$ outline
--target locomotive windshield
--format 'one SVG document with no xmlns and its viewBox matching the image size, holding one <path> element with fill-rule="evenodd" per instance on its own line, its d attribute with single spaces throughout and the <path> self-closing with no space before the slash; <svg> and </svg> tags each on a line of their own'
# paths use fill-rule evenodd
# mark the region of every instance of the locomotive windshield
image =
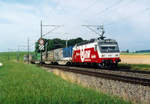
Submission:
<svg viewBox="0 0 150 104">
<path fill-rule="evenodd" d="M 111 52 L 112 53 L 119 52 L 119 48 L 117 42 L 112 41 L 114 42 L 110 41 L 108 42 L 106 41 L 102 42 L 99 42 L 99 48 L 102 53 L 106 53 Z"/>
</svg>

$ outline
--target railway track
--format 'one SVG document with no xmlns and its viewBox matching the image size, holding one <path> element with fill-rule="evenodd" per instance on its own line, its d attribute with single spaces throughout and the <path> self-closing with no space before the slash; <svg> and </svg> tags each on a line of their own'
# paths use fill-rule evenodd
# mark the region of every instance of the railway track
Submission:
<svg viewBox="0 0 150 104">
<path fill-rule="evenodd" d="M 84 70 L 88 68 L 73 67 L 67 66 L 51 65 L 42 65 L 42 66 L 50 68 L 56 68 L 61 70 L 75 73 L 87 75 L 92 76 L 99 77 L 111 80 L 121 81 L 123 82 L 135 84 L 139 84 L 145 86 L 150 86 L 150 79 L 132 76 L 120 75 L 113 73 L 108 73 L 104 72 L 94 71 L 90 69 L 86 70 Z"/>
<path fill-rule="evenodd" d="M 139 73 L 139 74 L 147 74 L 150 75 L 150 71 L 142 71 L 142 70 L 131 70 L 130 68 L 126 67 L 111 68 L 111 69 L 109 68 L 109 69 L 108 68 L 101 68 L 101 69 L 100 68 L 89 67 L 89 66 L 75 66 L 75 67 L 79 67 L 79 68 L 87 68 L 88 69 L 90 68 L 91 70 L 109 70 L 109 71 L 118 72 L 119 71 L 119 72 Z M 59 66 L 66 66 L 66 65 L 59 65 Z M 45 65 L 49 65 L 49 64 L 45 64 Z M 72 66 L 69 66 L 69 67 L 72 67 Z M 73 67 L 74 67 L 74 66 Z"/>
<path fill-rule="evenodd" d="M 126 72 L 135 73 L 146 74 L 150 74 L 150 71 L 146 71 L 138 70 L 132 70 L 128 68 L 123 67 L 113 68 L 109 69 L 111 68 L 103 68 L 99 69 L 100 68 L 92 68 L 94 67 L 90 68 L 91 69 L 94 70 L 98 69 L 97 70 L 104 70 L 115 71 Z M 90 67 L 85 66 L 84 68 L 88 68 Z M 81 68 L 83 68 L 82 65 Z M 79 65 L 79 67 L 80 67 L 80 66 Z"/>
<path fill-rule="evenodd" d="M 74 67 L 84 69 L 86 70 L 98 72 L 106 73 L 110 74 L 109 73 L 121 75 L 126 76 L 137 77 L 141 78 L 150 79 L 150 71 L 145 71 L 135 70 L 131 70 L 126 68 L 122 68 L 120 67 L 116 69 L 110 69 L 100 68 L 102 69 L 92 67 L 84 66 L 68 66 L 70 67 Z M 58 65 L 63 67 L 65 65 Z"/>
<path fill-rule="evenodd" d="M 134 70 L 122 68 L 118 68 L 116 69 L 112 69 L 111 70 L 116 71 L 128 72 L 135 73 L 146 74 L 150 74 L 150 71 L 146 71 L 138 70 Z M 109 70 L 111 69 L 104 69 L 105 70 Z"/>
</svg>

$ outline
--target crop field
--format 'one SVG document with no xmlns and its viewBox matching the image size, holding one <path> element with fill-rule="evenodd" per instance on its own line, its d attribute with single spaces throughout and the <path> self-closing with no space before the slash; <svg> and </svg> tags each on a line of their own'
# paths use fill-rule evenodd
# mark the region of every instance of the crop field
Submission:
<svg viewBox="0 0 150 104">
<path fill-rule="evenodd" d="M 0 67 L 0 104 L 130 104 L 130 102 L 125 101 L 120 98 L 116 97 L 111 97 L 113 96 L 103 94 L 88 88 L 84 88 L 81 86 L 71 83 L 68 82 L 54 75 L 53 73 L 47 72 L 39 67 L 30 64 L 26 64 L 21 61 L 17 62 L 16 59 L 15 53 L 9 53 L 11 56 L 10 60 L 8 61 L 7 57 L 7 53 L 0 53 L 0 62 L 4 63 L 3 67 Z M 23 57 L 23 52 L 22 55 Z"/>
<path fill-rule="evenodd" d="M 134 70 L 134 69 L 137 70 L 145 70 L 150 71 L 150 53 L 121 53 L 120 57 L 121 59 L 121 63 L 118 65 L 121 67 L 127 67 Z"/>
<path fill-rule="evenodd" d="M 121 53 L 121 55 L 150 55 L 150 53 L 149 52 L 145 53 L 144 52 L 142 53 Z"/>
<path fill-rule="evenodd" d="M 150 64 L 150 54 L 122 54 L 120 55 L 121 59 L 121 63 L 132 64 Z"/>
</svg>

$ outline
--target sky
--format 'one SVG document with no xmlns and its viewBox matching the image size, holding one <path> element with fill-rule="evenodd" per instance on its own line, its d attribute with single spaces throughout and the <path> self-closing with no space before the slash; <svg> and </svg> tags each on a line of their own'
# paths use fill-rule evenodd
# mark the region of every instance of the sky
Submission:
<svg viewBox="0 0 150 104">
<path fill-rule="evenodd" d="M 27 48 L 27 40 L 29 37 L 30 43 L 30 49 L 34 50 L 34 44 L 40 37 L 40 23 L 42 19 L 43 25 L 59 25 L 61 26 L 45 36 L 44 38 L 50 39 L 57 38 L 66 39 L 70 39 L 80 37 L 84 39 L 98 38 L 98 35 L 82 25 L 103 25 L 105 30 L 105 37 L 110 38 L 117 40 L 120 48 L 120 50 L 125 50 L 129 49 L 131 51 L 150 49 L 150 17 L 150 0 L 0 0 L 0 39 L 1 37 L 0 45 L 0 52 L 11 50 L 26 50 Z M 43 27 L 43 34 L 55 29 L 51 26 Z M 96 31 L 97 31 L 95 27 L 90 27 Z"/>
</svg>

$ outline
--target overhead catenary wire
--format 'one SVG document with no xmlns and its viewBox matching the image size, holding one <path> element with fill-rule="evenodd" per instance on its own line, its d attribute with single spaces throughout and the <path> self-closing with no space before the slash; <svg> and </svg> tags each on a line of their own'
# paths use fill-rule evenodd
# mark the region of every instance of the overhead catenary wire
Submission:
<svg viewBox="0 0 150 104">
<path fill-rule="evenodd" d="M 92 6 L 93 8 L 96 3 L 97 5 L 97 0 L 96 0 L 91 4 L 87 6 L 87 7 L 80 11 L 83 13 L 87 13 L 90 8 L 91 10 Z"/>
<path fill-rule="evenodd" d="M 99 35 L 99 33 L 90 27 L 101 27 L 98 25 L 81 25 L 83 26 L 94 32 L 94 33 Z"/>
<path fill-rule="evenodd" d="M 94 15 L 95 17 L 94 18 L 99 18 L 100 20 L 102 20 L 102 21 L 107 21 L 102 19 L 100 19 L 100 18 L 102 18 L 102 17 L 105 18 L 105 15 L 107 17 L 109 16 L 109 12 L 114 13 L 118 10 L 120 10 L 121 8 L 125 6 L 125 7 L 128 7 L 128 5 L 133 3 L 138 0 L 129 0 L 128 2 L 125 2 L 125 5 L 123 5 L 124 3 L 123 3 L 125 0 L 120 0 L 116 2 L 108 7 L 107 7 L 102 10 L 96 13 L 96 14 Z M 118 6 L 121 6 L 119 9 Z M 106 22 L 101 23 L 102 24 Z M 106 14 L 106 12 L 108 13 Z M 121 5 L 122 4 L 122 6 Z M 107 16 L 106 15 L 107 15 Z"/>
<path fill-rule="evenodd" d="M 55 27 L 48 32 L 44 34 L 42 34 L 43 37 L 48 34 L 51 33 L 59 28 L 63 26 L 64 25 L 45 25 L 43 26 L 47 26 Z"/>
<path fill-rule="evenodd" d="M 127 7 L 126 8 L 130 5 L 128 4 L 132 4 L 136 1 L 138 0 L 129 0 L 129 1 L 124 4 L 124 5 L 119 8 L 116 8 L 115 11 L 111 12 L 112 13 L 118 13 L 117 10 L 119 10 L 123 8 L 123 7 Z M 107 20 L 104 20 L 103 23 L 107 22 Z M 107 17 L 110 16 L 110 14 L 109 16 L 107 12 Z M 105 15 L 101 16 L 101 17 L 105 17 L 103 16 Z"/>
<path fill-rule="evenodd" d="M 100 18 L 103 16 L 101 15 L 106 13 L 104 12 L 107 12 L 109 10 L 113 9 L 113 8 L 118 6 L 119 5 L 124 1 L 126 0 L 118 0 L 118 1 L 107 7 L 96 13 L 95 15 L 95 13 L 91 16 L 95 16 L 93 17 L 96 18 L 100 16 L 101 16 Z M 84 16 L 83 21 L 89 22 L 87 21 L 90 21 L 86 18 L 89 16 Z M 94 8 L 94 3 L 96 4 L 97 2 L 96 0 L 92 5 L 91 3 L 92 8 L 93 6 Z M 80 14 L 82 12 L 83 15 L 85 13 L 81 11 Z M 89 8 L 91 8 L 90 6 Z M 88 7 L 87 6 L 87 8 L 88 8 Z M 88 10 L 87 9 L 87 11 L 88 11 Z M 101 22 L 101 24 L 102 24 L 102 23 Z"/>
<path fill-rule="evenodd" d="M 150 10 L 150 8 L 145 8 L 145 9 L 139 12 L 135 13 L 131 15 L 129 15 L 125 17 L 121 18 L 122 20 L 130 18 L 132 18 L 137 15 L 141 13 L 143 13 Z M 117 20 L 115 21 L 113 21 L 110 23 L 105 24 L 105 26 L 107 26 L 115 24 L 115 23 L 119 21 Z"/>
<path fill-rule="evenodd" d="M 97 13 L 98 15 L 102 16 L 102 14 L 104 14 L 104 12 L 105 12 L 109 10 L 111 12 L 110 10 L 115 9 L 115 11 L 112 11 L 112 12 L 115 12 L 117 10 L 121 9 L 122 7 L 124 7 L 124 6 L 127 7 L 130 4 L 134 3 L 135 1 L 137 1 L 137 0 L 130 0 L 124 4 L 126 4 L 120 7 L 120 8 L 117 8 L 117 6 L 120 6 L 122 2 L 122 3 L 127 0 L 120 0 L 109 7 L 108 7 L 103 10 Z M 116 9 L 115 8 L 116 8 Z"/>
<path fill-rule="evenodd" d="M 51 14 L 52 14 L 53 11 L 55 14 L 55 10 L 60 6 L 61 2 L 61 0 L 56 0 L 58 1 L 54 0 L 53 2 L 55 2 L 56 6 L 55 4 L 55 8 L 51 8 L 48 10 L 46 10 L 50 12 L 48 13 L 50 14 L 46 15 L 45 19 L 49 19 Z M 62 8 L 62 10 L 63 10 L 63 9 Z"/>
<path fill-rule="evenodd" d="M 118 1 L 108 7 L 105 8 L 101 11 L 96 13 L 96 14 L 101 15 L 103 15 L 101 14 L 115 7 L 123 2 L 125 0 L 118 0 Z"/>
</svg>

